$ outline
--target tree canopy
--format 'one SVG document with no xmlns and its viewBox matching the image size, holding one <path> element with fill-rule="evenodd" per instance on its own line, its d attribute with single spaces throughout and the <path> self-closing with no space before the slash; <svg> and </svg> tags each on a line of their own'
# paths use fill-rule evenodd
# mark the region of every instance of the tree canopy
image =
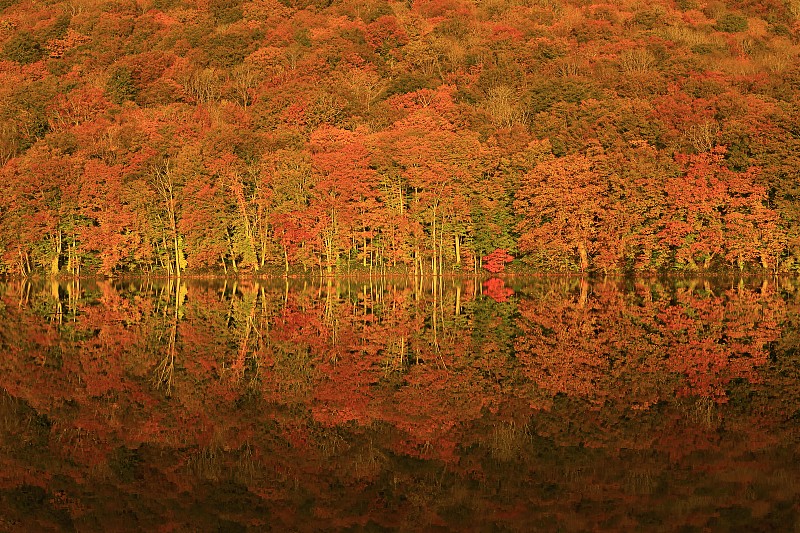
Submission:
<svg viewBox="0 0 800 533">
<path fill-rule="evenodd" d="M 800 159 L 800 9 L 795 2 L 630 2 L 425 0 L 421 1 L 211 0 L 88 0 L 39 3 L 23 0 L 0 3 L 0 271 L 11 274 L 115 274 L 127 272 L 291 272 L 311 269 L 332 272 L 361 268 L 440 273 L 478 270 L 486 256 L 500 250 L 516 258 L 509 268 L 618 272 L 732 269 L 796 270 L 800 265 Z"/>
</svg>

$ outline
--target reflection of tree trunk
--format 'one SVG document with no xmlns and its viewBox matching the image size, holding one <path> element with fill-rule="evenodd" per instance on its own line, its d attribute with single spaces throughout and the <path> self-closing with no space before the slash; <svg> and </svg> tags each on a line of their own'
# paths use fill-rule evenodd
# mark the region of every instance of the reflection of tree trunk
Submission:
<svg viewBox="0 0 800 533">
<path fill-rule="evenodd" d="M 174 284 L 175 291 L 174 306 L 174 311 L 169 324 L 169 332 L 167 348 L 165 355 L 157 366 L 154 375 L 154 383 L 157 389 L 163 388 L 167 397 L 171 396 L 176 355 L 177 330 L 182 302 L 183 295 L 182 290 L 182 285 L 179 281 Z M 170 282 L 170 289 L 173 285 Z"/>
<path fill-rule="evenodd" d="M 76 313 L 78 305 L 78 301 L 80 294 L 81 289 L 80 286 L 80 278 L 73 278 L 67 286 L 68 304 L 68 311 L 72 316 L 74 321 L 76 318 Z"/>
<path fill-rule="evenodd" d="M 256 307 L 256 301 L 254 298 L 250 313 L 245 322 L 245 330 L 240 341 L 237 358 L 232 367 L 236 378 L 241 379 L 244 375 L 248 351 L 249 351 L 250 335 L 253 329 Z"/>
<path fill-rule="evenodd" d="M 62 324 L 63 318 L 63 307 L 60 299 L 59 286 L 59 282 L 54 278 L 50 280 L 50 285 L 51 295 L 55 302 L 54 319 L 59 325 Z"/>
<path fill-rule="evenodd" d="M 22 308 L 29 305 L 30 296 L 32 285 L 27 279 L 23 279 L 19 286 L 19 298 L 18 307 Z"/>
<path fill-rule="evenodd" d="M 157 388 L 163 388 L 167 397 L 171 397 L 171 392 L 173 380 L 177 332 L 177 323 L 176 321 L 171 324 L 167 350 L 165 355 L 156 370 L 155 380 Z"/>
<path fill-rule="evenodd" d="M 584 308 L 588 301 L 589 283 L 586 278 L 581 278 L 580 282 L 580 286 L 579 307 Z"/>
<path fill-rule="evenodd" d="M 338 321 L 335 313 L 336 309 L 335 305 L 338 300 L 338 285 L 336 286 L 337 292 L 335 295 L 334 293 L 333 280 L 329 277 L 326 281 L 326 286 L 325 309 L 324 313 L 326 326 L 327 325 L 331 333 L 331 343 L 334 347 L 338 341 Z"/>
<path fill-rule="evenodd" d="M 433 330 L 433 339 L 434 351 L 438 361 L 443 369 L 447 370 L 447 366 L 441 355 L 441 350 L 438 335 L 438 322 L 440 318 L 444 324 L 442 313 L 444 308 L 440 308 L 442 301 L 441 285 L 443 281 L 436 276 L 432 276 L 431 280 L 432 284 L 431 290 L 433 298 L 432 307 L 432 313 L 431 322 Z M 439 317 L 437 317 L 437 310 L 439 310 Z"/>
</svg>

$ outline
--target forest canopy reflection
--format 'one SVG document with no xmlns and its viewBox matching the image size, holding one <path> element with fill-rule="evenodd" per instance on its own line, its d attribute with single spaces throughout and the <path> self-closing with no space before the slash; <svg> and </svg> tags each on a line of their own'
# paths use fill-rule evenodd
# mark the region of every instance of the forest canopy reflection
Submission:
<svg viewBox="0 0 800 533">
<path fill-rule="evenodd" d="M 661 523 L 668 529 L 750 524 L 785 529 L 796 525 L 799 485 L 797 327 L 800 294 L 791 280 L 590 281 L 584 278 L 423 280 L 232 281 L 14 281 L 2 285 L 0 440 L 0 525 L 43 529 L 119 529 L 122 514 L 136 528 L 197 526 L 201 529 L 428 527 L 525 529 L 534 519 L 544 527 L 569 530 L 640 527 Z"/>
</svg>

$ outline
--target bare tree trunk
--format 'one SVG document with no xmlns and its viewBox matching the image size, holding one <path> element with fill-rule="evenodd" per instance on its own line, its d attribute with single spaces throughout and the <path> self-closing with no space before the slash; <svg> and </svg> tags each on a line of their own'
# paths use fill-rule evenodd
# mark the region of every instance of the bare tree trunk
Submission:
<svg viewBox="0 0 800 533">
<path fill-rule="evenodd" d="M 582 272 L 588 271 L 589 263 L 588 251 L 584 241 L 580 241 L 578 244 L 578 248 L 580 261 L 580 268 Z"/>
<path fill-rule="evenodd" d="M 436 230 L 436 205 L 435 202 L 433 208 L 432 231 L 432 275 L 435 276 L 437 275 L 437 253 Z"/>
<path fill-rule="evenodd" d="M 175 195 L 175 185 L 171 166 L 169 161 L 166 161 L 163 166 L 156 169 L 155 174 L 155 183 L 157 190 L 163 201 L 166 209 L 171 233 L 171 238 L 174 248 L 174 260 L 175 276 L 180 279 L 181 273 L 181 262 L 183 255 L 180 246 L 180 240 L 177 228 L 176 200 Z"/>
<path fill-rule="evenodd" d="M 55 255 L 51 261 L 50 270 L 50 276 L 56 276 L 59 271 L 59 262 L 62 250 L 62 236 L 60 228 L 58 229 L 54 238 L 55 242 L 55 246 L 56 250 Z"/>
</svg>

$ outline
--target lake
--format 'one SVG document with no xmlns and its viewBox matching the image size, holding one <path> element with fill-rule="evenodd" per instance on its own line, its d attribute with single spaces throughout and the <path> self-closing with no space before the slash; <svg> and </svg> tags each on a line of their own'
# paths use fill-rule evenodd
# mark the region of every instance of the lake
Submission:
<svg viewBox="0 0 800 533">
<path fill-rule="evenodd" d="M 477 280 L 224 280 L 6 281 L 0 285 L 0 531 L 412 531 L 708 531 L 800 531 L 800 283 L 793 279 L 606 280 L 548 277 Z"/>
</svg>

